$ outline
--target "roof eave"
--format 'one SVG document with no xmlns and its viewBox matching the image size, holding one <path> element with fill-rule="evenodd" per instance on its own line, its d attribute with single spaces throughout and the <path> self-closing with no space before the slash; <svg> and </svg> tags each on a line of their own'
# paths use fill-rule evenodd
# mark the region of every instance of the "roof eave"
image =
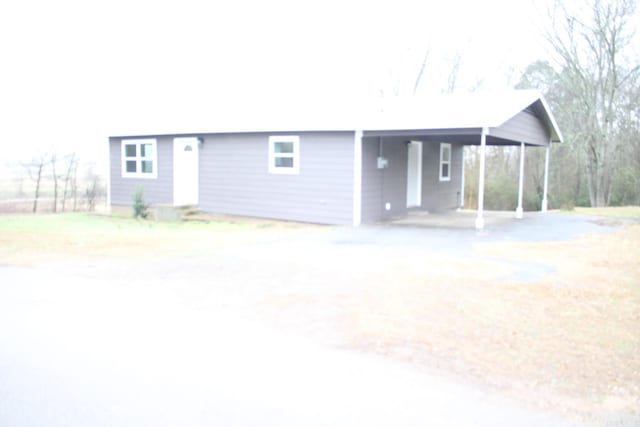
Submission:
<svg viewBox="0 0 640 427">
<path fill-rule="evenodd" d="M 540 95 L 539 100 L 543 107 L 545 114 L 546 115 L 550 125 L 551 141 L 549 142 L 563 143 L 563 138 L 560 130 L 548 104 L 545 99 L 544 96 Z"/>
</svg>

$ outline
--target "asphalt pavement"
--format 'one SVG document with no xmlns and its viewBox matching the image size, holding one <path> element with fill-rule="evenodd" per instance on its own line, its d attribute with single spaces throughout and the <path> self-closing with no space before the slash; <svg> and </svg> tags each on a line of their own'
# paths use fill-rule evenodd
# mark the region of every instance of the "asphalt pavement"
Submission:
<svg viewBox="0 0 640 427">
<path fill-rule="evenodd" d="M 567 426 L 566 422 L 539 413 L 466 384 L 457 383 L 448 378 L 415 370 L 405 365 L 380 357 L 319 346 L 298 336 L 291 336 L 221 311 L 196 309 L 177 300 L 170 289 L 160 286 L 150 292 L 148 287 L 112 285 L 107 278 L 68 275 L 46 269 L 0 266 L 0 427 L 197 426 Z"/>
</svg>

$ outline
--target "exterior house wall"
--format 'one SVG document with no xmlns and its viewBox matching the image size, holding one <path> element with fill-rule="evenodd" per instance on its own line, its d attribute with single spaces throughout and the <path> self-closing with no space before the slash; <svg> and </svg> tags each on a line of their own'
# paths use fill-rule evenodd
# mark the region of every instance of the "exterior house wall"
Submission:
<svg viewBox="0 0 640 427">
<path fill-rule="evenodd" d="M 454 209 L 458 208 L 462 179 L 463 145 L 459 144 L 451 144 L 451 166 L 450 181 L 440 181 L 439 177 L 440 171 L 440 143 L 428 142 L 423 142 L 422 197 L 422 202 L 421 209 L 436 212 Z"/>
<path fill-rule="evenodd" d="M 516 115 L 498 128 L 490 128 L 490 135 L 494 137 L 538 145 L 548 145 L 550 140 L 550 135 L 549 131 L 542 121 L 536 115 L 526 110 Z"/>
<path fill-rule="evenodd" d="M 369 223 L 382 220 L 384 207 L 382 190 L 383 176 L 382 170 L 377 169 L 377 159 L 379 152 L 379 137 L 364 137 L 362 144 L 362 223 Z"/>
<path fill-rule="evenodd" d="M 353 218 L 354 132 L 318 132 L 296 133 L 287 132 L 280 135 L 296 135 L 300 136 L 299 151 L 300 170 L 298 174 L 274 174 L 268 172 L 269 160 L 268 147 L 270 134 L 264 133 L 224 134 L 206 135 L 200 150 L 199 207 L 206 212 L 261 217 L 309 222 L 340 224 L 352 224 Z"/>
<path fill-rule="evenodd" d="M 401 217 L 407 215 L 407 181 L 408 159 L 408 148 L 406 143 L 407 137 L 383 137 L 383 155 L 388 161 L 388 167 L 382 170 L 383 178 L 383 212 L 382 219 L 388 219 Z M 388 202 L 390 208 L 388 211 L 385 206 Z"/>
<path fill-rule="evenodd" d="M 407 137 L 364 137 L 363 142 L 362 211 L 362 223 L 369 223 L 407 215 L 407 184 L 408 158 Z M 454 209 L 458 207 L 462 180 L 463 144 L 451 144 L 451 181 L 440 181 L 439 177 L 440 157 L 440 143 L 425 141 L 422 144 L 422 205 L 418 208 L 435 212 Z M 384 169 L 377 169 L 377 158 L 381 152 L 382 156 L 388 159 L 388 167 Z M 390 203 L 391 209 L 385 210 L 385 203 Z"/>
<path fill-rule="evenodd" d="M 109 139 L 110 162 L 110 183 L 111 201 L 112 205 L 132 205 L 135 191 L 138 187 L 142 186 L 145 201 L 153 206 L 159 204 L 171 204 L 173 200 L 173 137 L 157 137 L 156 141 L 157 157 L 157 178 L 123 178 L 122 173 L 122 155 L 121 138 L 113 138 Z"/>
<path fill-rule="evenodd" d="M 362 222 L 369 223 L 391 218 L 403 216 L 407 213 L 406 203 L 407 173 L 407 161 L 408 151 L 406 143 L 407 137 L 364 137 L 363 141 L 362 188 Z M 377 157 L 380 155 L 388 160 L 388 166 L 383 169 L 377 169 Z M 388 211 L 385 206 L 388 202 L 391 207 Z"/>
</svg>

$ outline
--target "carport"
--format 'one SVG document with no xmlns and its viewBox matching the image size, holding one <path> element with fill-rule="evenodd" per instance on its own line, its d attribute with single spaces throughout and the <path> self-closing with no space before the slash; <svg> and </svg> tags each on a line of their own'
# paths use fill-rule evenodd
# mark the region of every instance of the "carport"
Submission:
<svg viewBox="0 0 640 427">
<path fill-rule="evenodd" d="M 406 216 L 410 210 L 445 211 L 460 208 L 464 197 L 464 146 L 479 146 L 479 177 L 478 200 L 475 228 L 482 229 L 485 224 L 484 204 L 485 182 L 485 161 L 487 145 L 520 147 L 519 187 L 515 218 L 523 218 L 523 202 L 525 157 L 527 148 L 546 149 L 543 196 L 541 211 L 547 211 L 550 150 L 551 143 L 562 143 L 561 133 L 545 100 L 539 92 L 526 90 L 491 93 L 449 95 L 428 100 L 405 100 L 395 105 L 387 105 L 375 126 L 365 128 L 360 139 L 356 134 L 356 153 L 361 150 L 361 172 L 362 216 L 364 220 L 375 217 L 379 209 L 383 212 L 378 219 L 394 219 Z M 412 151 L 417 151 L 415 164 L 412 159 Z"/>
</svg>

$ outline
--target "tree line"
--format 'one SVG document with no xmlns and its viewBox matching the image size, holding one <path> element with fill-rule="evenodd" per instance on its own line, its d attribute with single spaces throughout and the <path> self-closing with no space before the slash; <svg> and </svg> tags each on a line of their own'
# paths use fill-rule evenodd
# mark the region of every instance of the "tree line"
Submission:
<svg viewBox="0 0 640 427">
<path fill-rule="evenodd" d="M 106 193 L 101 179 L 90 164 L 86 167 L 84 175 L 78 176 L 81 163 L 79 156 L 74 152 L 64 155 L 60 155 L 54 152 L 43 152 L 32 157 L 30 161 L 20 162 L 21 167 L 33 184 L 33 195 L 30 210 L 35 213 L 43 210 L 53 212 L 76 211 L 82 209 L 91 211 L 95 210 L 97 199 Z M 45 208 L 41 205 L 44 193 L 51 196 L 52 202 Z M 23 193 L 20 185 L 19 193 Z M 17 194 L 21 198 L 22 194 Z"/>
<path fill-rule="evenodd" d="M 563 1 L 557 0 L 548 12 L 549 24 L 544 31 L 544 37 L 549 47 L 550 59 L 532 62 L 526 69 L 515 87 L 525 89 L 534 88 L 542 91 L 564 136 L 564 144 L 554 144 L 551 151 L 549 201 L 550 207 L 640 205 L 640 67 L 635 30 L 636 2 L 632 0 L 588 0 L 571 3 L 571 8 Z M 487 151 L 487 207 L 495 209 L 513 209 L 516 203 L 519 149 L 493 147 Z M 533 210 L 540 208 L 544 167 L 544 149 L 528 148 L 525 156 L 526 166 L 525 209 Z M 466 206 L 473 208 L 477 191 L 477 157 L 475 148 L 467 148 L 466 169 Z"/>
</svg>

